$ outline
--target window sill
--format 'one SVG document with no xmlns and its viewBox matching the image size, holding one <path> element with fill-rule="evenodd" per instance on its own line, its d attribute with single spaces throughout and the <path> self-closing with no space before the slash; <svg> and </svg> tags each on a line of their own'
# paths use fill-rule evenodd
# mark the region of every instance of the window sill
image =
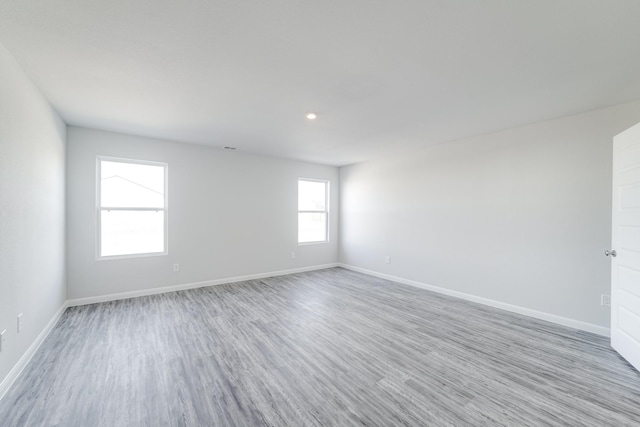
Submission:
<svg viewBox="0 0 640 427">
<path fill-rule="evenodd" d="M 327 240 L 323 241 L 309 242 L 298 242 L 298 246 L 316 245 L 321 244 L 326 244 L 330 242 Z"/>
<path fill-rule="evenodd" d="M 159 256 L 165 256 L 169 254 L 166 250 L 165 252 L 153 253 L 131 254 L 124 255 L 102 256 L 97 256 L 95 261 L 117 260 L 121 259 L 138 258 L 154 257 Z"/>
</svg>

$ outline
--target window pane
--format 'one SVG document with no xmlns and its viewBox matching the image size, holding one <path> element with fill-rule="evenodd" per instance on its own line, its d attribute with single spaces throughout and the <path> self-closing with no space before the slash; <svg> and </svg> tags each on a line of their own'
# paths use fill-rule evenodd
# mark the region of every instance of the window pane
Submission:
<svg viewBox="0 0 640 427">
<path fill-rule="evenodd" d="M 326 182 L 321 182 L 298 180 L 299 187 L 298 190 L 298 210 L 319 210 L 324 211 L 326 207 Z"/>
<path fill-rule="evenodd" d="M 298 234 L 298 243 L 322 242 L 327 240 L 326 219 L 326 213 L 299 213 Z"/>
<path fill-rule="evenodd" d="M 164 182 L 165 170 L 163 166 L 148 165 L 107 161 L 101 161 L 101 207 L 141 207 L 164 208 L 164 194 L 165 186 Z"/>
<path fill-rule="evenodd" d="M 164 211 L 110 211 L 102 210 L 101 215 L 101 256 L 125 255 L 147 253 L 159 253 L 164 252 Z"/>
</svg>

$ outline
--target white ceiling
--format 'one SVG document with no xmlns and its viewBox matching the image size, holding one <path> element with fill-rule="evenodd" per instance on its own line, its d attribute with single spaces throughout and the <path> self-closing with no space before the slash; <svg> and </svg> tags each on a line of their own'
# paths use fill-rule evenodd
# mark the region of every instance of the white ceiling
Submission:
<svg viewBox="0 0 640 427">
<path fill-rule="evenodd" d="M 346 165 L 403 150 L 640 99 L 640 0 L 327 0 L 323 1 L 289 0 L 0 0 L 0 40 L 12 53 L 68 124 L 215 146 L 233 145 L 245 151 L 336 165 Z M 320 117 L 313 123 L 304 117 L 306 111 L 317 111 Z"/>
</svg>

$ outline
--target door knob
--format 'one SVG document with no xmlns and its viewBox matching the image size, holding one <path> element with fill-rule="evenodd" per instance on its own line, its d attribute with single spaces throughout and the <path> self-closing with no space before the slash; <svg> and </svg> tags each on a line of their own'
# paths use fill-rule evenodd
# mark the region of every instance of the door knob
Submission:
<svg viewBox="0 0 640 427">
<path fill-rule="evenodd" d="M 616 257 L 617 256 L 617 252 L 614 250 L 608 251 L 610 250 L 605 250 L 605 255 L 608 256 Z"/>
</svg>

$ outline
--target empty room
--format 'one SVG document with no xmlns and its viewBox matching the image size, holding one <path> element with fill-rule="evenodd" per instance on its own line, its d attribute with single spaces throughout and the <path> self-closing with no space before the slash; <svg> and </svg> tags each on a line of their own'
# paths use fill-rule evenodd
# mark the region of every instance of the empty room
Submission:
<svg viewBox="0 0 640 427">
<path fill-rule="evenodd" d="M 256 1 L 0 0 L 0 426 L 640 426 L 640 54 L 640 2 L 633 0 L 558 0 Z"/>
</svg>

